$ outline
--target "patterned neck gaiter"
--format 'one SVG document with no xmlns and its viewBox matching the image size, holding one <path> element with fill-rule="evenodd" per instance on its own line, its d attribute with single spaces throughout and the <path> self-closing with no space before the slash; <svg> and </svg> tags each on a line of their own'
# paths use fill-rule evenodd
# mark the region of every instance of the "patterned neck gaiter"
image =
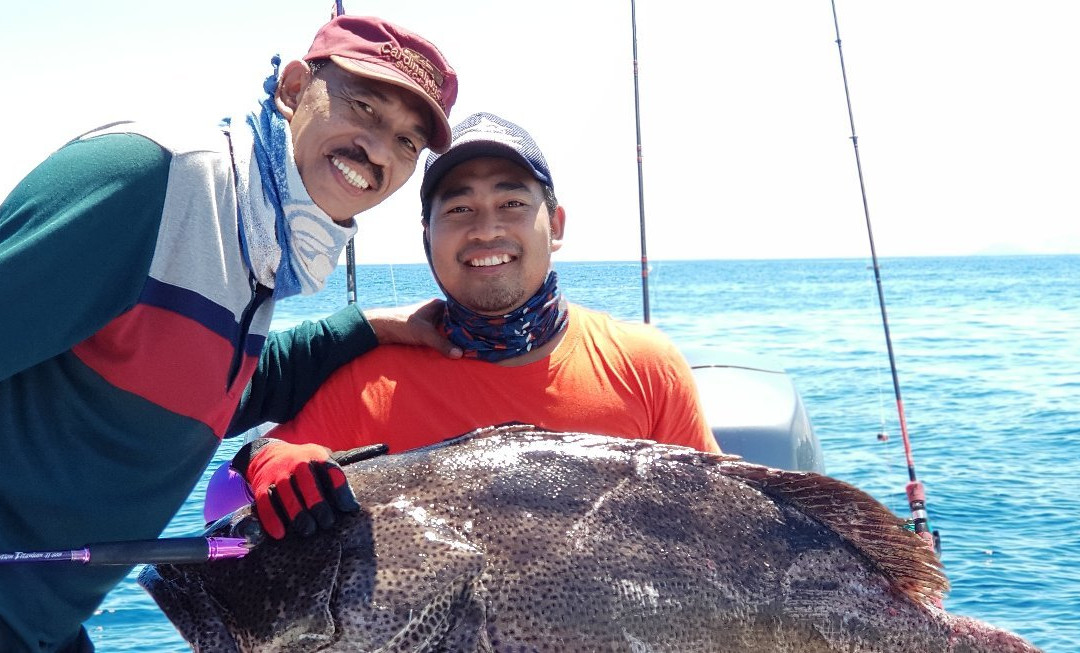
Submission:
<svg viewBox="0 0 1080 653">
<path fill-rule="evenodd" d="M 447 294 L 442 326 L 444 333 L 452 343 L 462 348 L 465 357 L 492 362 L 517 357 L 545 344 L 565 329 L 568 323 L 567 303 L 557 286 L 557 275 L 553 269 L 544 283 L 526 303 L 509 313 L 501 316 L 490 316 L 478 314 L 463 306 Z"/>
</svg>

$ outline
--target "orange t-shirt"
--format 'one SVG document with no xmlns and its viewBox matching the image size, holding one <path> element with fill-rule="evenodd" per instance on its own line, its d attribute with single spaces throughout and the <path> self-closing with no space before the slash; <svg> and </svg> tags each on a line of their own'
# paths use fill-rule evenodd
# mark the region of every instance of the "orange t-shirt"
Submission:
<svg viewBox="0 0 1080 653">
<path fill-rule="evenodd" d="M 556 431 L 576 431 L 634 438 L 647 438 L 713 452 L 720 451 L 704 417 L 690 368 L 675 346 L 654 326 L 616 321 L 606 314 L 571 305 L 567 332 L 555 351 L 545 358 L 525 365 L 508 367 L 473 359 L 449 360 L 431 348 L 393 345 L 381 346 L 341 367 L 323 384 L 294 419 L 275 428 L 267 435 L 292 442 L 316 442 L 338 451 L 368 444 L 385 443 L 394 453 L 431 444 L 486 426 L 517 421 Z"/>
</svg>

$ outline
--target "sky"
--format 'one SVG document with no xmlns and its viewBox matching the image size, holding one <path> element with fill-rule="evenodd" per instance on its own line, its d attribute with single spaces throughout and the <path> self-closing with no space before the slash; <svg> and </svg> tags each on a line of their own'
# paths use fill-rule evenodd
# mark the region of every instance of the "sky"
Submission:
<svg viewBox="0 0 1080 653">
<path fill-rule="evenodd" d="M 1056 0 L 949 0 L 893 2 L 837 0 L 836 6 L 874 242 L 879 257 L 1021 253 L 1080 253 L 1080 38 L 1080 5 Z M 829 0 L 636 1 L 640 126 L 647 253 L 650 260 L 869 257 L 869 241 Z M 300 58 L 331 11 L 325 0 L 186 0 L 182 3 L 54 1 L 16 3 L 4 10 L 0 56 L 6 100 L 0 110 L 6 131 L 0 164 L 0 197 L 55 148 L 84 131 L 120 119 L 154 118 L 215 124 L 220 117 L 249 107 L 268 71 L 271 54 Z M 610 0 L 551 0 L 541 3 L 488 0 L 345 0 L 347 13 L 380 16 L 427 37 L 439 47 L 459 74 L 460 94 L 450 118 L 452 124 L 479 110 L 496 113 L 525 127 L 544 149 L 568 221 L 564 245 L 556 260 L 639 260 L 641 244 L 631 2 Z M 358 217 L 357 259 L 360 264 L 421 262 L 418 192 L 423 167 L 396 196 Z"/>
</svg>

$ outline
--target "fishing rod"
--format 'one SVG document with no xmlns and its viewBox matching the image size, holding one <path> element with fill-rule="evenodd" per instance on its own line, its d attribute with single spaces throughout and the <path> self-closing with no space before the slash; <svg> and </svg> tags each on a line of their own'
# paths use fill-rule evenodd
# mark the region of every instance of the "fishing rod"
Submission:
<svg viewBox="0 0 1080 653">
<path fill-rule="evenodd" d="M 357 299 L 356 284 L 356 272 L 354 236 L 346 243 L 346 266 L 347 304 L 355 304 Z M 343 0 L 335 0 L 334 6 L 332 11 L 331 20 L 336 17 L 344 14 Z"/>
<path fill-rule="evenodd" d="M 639 77 L 636 26 L 636 7 L 635 0 L 631 0 L 631 11 L 633 54 L 634 86 L 636 133 L 639 211 L 643 307 L 643 315 L 645 324 L 650 322 L 650 313 L 648 283 L 648 260 L 646 248 L 646 238 L 643 184 L 643 166 L 640 111 L 639 106 Z"/>
<path fill-rule="evenodd" d="M 220 537 L 183 537 L 90 544 L 80 549 L 49 551 L 0 553 L 0 565 L 7 564 L 65 562 L 72 562 L 90 565 L 122 565 L 129 566 L 141 564 L 196 564 L 219 560 L 240 558 L 246 556 L 252 545 L 244 538 Z"/>
<path fill-rule="evenodd" d="M 925 488 L 917 478 L 909 435 L 907 429 L 897 370 L 888 321 L 886 306 L 878 261 L 873 236 L 855 125 L 839 30 L 835 0 L 831 1 L 836 36 L 850 127 L 866 225 L 867 229 L 877 291 L 899 420 L 909 477 L 905 490 L 908 501 L 914 532 L 928 544 L 935 552 L 940 553 L 940 538 L 937 531 L 931 531 L 926 503 Z"/>
</svg>

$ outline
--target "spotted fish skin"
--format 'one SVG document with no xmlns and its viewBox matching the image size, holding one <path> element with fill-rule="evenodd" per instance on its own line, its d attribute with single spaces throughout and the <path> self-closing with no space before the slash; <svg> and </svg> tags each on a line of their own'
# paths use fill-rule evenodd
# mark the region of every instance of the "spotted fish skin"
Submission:
<svg viewBox="0 0 1080 653">
<path fill-rule="evenodd" d="M 1038 650 L 1011 633 L 936 608 L 948 586 L 933 553 L 880 503 L 850 485 L 817 474 L 782 471 L 746 463 L 737 458 L 651 442 L 586 434 L 552 433 L 523 425 L 486 428 L 437 446 L 368 460 L 345 468 L 363 511 L 341 517 L 337 528 L 310 537 L 261 542 L 244 559 L 200 565 L 146 566 L 140 580 L 195 651 L 282 652 L 331 651 L 506 651 L 743 652 L 1020 653 Z M 251 518 L 244 508 L 212 534 L 229 535 Z"/>
</svg>

